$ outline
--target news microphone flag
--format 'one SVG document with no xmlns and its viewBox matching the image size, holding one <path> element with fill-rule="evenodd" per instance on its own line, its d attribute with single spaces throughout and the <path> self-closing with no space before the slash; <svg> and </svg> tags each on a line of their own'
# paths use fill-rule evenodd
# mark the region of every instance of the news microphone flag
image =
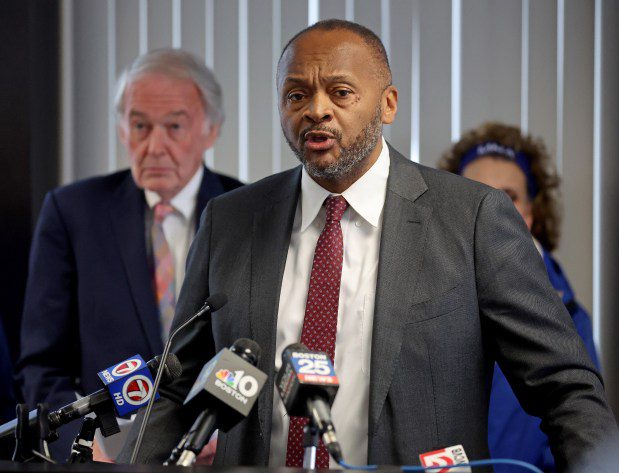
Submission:
<svg viewBox="0 0 619 473">
<path fill-rule="evenodd" d="M 225 405 L 228 410 L 230 420 L 222 423 L 219 429 L 227 431 L 227 424 L 234 424 L 239 420 L 234 412 L 243 417 L 248 416 L 258 397 L 259 392 L 267 379 L 267 375 L 257 368 L 227 348 L 224 348 L 211 360 L 204 366 L 185 400 L 185 404 L 190 403 L 194 398 L 198 397 L 203 393 L 207 393 L 210 400 L 216 404 Z"/>
<path fill-rule="evenodd" d="M 114 404 L 115 409 L 119 417 L 124 417 L 129 415 L 147 404 L 153 393 L 153 386 L 154 382 L 149 369 L 146 363 L 140 355 L 137 354 L 132 357 L 110 367 L 98 373 L 99 377 L 107 389 Z M 159 397 L 156 393 L 155 401 Z"/>
<path fill-rule="evenodd" d="M 451 468 L 438 469 L 434 469 L 431 471 L 438 473 L 472 473 L 471 467 L 467 466 L 459 467 L 454 467 L 454 465 L 466 464 L 470 463 L 462 445 L 453 446 L 425 453 L 419 455 L 420 460 L 422 467 L 431 467 L 448 466 Z"/>
</svg>

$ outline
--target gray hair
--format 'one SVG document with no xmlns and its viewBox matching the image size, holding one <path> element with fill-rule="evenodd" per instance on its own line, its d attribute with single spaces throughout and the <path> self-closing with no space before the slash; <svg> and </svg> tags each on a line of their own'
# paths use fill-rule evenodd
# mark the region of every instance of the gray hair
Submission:
<svg viewBox="0 0 619 473">
<path fill-rule="evenodd" d="M 127 86 L 139 76 L 149 73 L 155 73 L 162 74 L 168 77 L 180 79 L 189 79 L 195 84 L 200 94 L 206 116 L 210 124 L 221 126 L 225 118 L 224 114 L 221 88 L 212 71 L 200 60 L 193 54 L 179 49 L 163 48 L 148 52 L 140 56 L 127 68 L 123 72 L 116 83 L 115 96 L 115 108 L 119 118 L 124 112 L 125 100 L 124 96 Z"/>
</svg>

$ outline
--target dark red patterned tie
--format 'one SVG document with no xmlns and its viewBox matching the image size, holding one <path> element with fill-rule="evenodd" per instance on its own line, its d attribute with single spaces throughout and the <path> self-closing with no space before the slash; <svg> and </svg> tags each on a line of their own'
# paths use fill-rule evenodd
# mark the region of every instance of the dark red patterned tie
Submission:
<svg viewBox="0 0 619 473">
<path fill-rule="evenodd" d="M 315 250 L 306 305 L 305 315 L 301 337 L 301 342 L 311 350 L 326 352 L 333 362 L 334 357 L 343 255 L 343 237 L 340 221 L 349 204 L 343 196 L 330 196 L 325 201 L 324 205 L 326 209 L 326 224 L 319 237 Z M 306 418 L 291 416 L 288 437 L 286 460 L 286 467 L 302 467 L 303 461 L 303 429 L 307 422 Z M 324 469 L 329 468 L 329 455 L 321 441 L 316 460 L 316 467 Z"/>
</svg>

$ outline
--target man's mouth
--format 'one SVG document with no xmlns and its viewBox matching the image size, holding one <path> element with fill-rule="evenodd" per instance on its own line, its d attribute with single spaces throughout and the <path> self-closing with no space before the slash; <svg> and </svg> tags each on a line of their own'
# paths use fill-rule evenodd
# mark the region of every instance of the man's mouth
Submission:
<svg viewBox="0 0 619 473">
<path fill-rule="evenodd" d="M 316 130 L 306 132 L 303 136 L 304 144 L 305 148 L 311 151 L 325 151 L 333 147 L 336 143 L 336 138 L 332 133 L 324 131 Z"/>
</svg>

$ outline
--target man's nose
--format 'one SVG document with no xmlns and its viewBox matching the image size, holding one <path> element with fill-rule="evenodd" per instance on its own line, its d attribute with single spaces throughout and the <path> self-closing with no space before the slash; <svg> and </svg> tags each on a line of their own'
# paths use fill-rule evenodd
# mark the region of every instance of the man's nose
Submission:
<svg viewBox="0 0 619 473">
<path fill-rule="evenodd" d="M 333 117 L 333 105 L 328 94 L 324 93 L 315 93 L 312 97 L 304 114 L 306 118 L 315 123 L 329 122 Z"/>
<path fill-rule="evenodd" d="M 150 134 L 148 138 L 148 154 L 153 155 L 160 155 L 165 153 L 165 135 L 166 131 L 164 127 L 155 125 L 152 129 Z"/>
</svg>

